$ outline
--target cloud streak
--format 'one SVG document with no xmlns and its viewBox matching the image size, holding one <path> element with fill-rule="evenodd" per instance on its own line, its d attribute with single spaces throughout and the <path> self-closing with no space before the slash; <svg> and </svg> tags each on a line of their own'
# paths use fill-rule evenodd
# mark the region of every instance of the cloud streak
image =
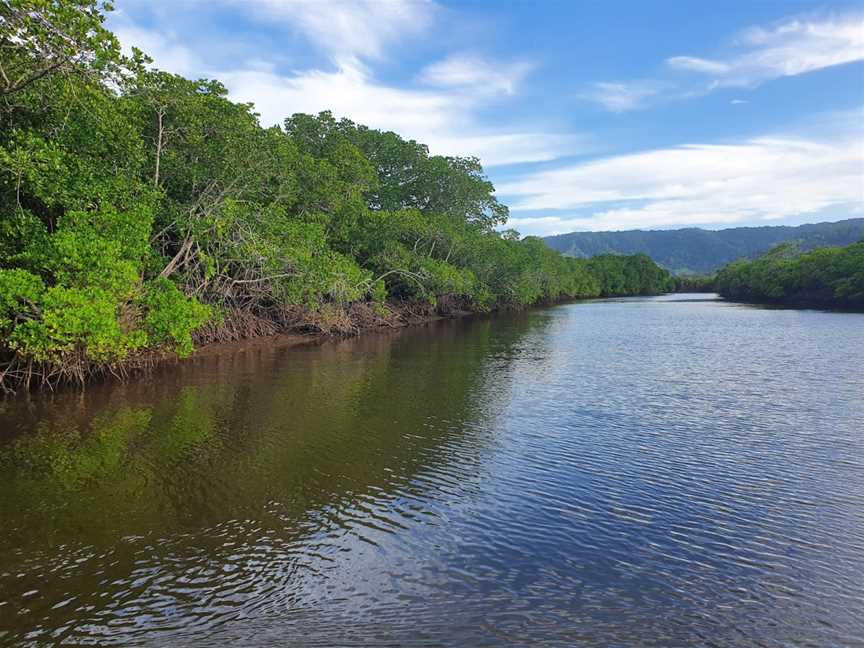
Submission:
<svg viewBox="0 0 864 648">
<path fill-rule="evenodd" d="M 599 104 L 611 112 L 620 113 L 637 109 L 645 106 L 646 100 L 660 93 L 660 84 L 650 81 L 636 81 L 634 82 L 598 82 L 593 84 L 588 92 L 582 94 L 582 98 Z"/>
<path fill-rule="evenodd" d="M 860 15 L 847 15 L 825 20 L 788 20 L 769 28 L 752 28 L 742 33 L 738 40 L 739 47 L 745 51 L 720 59 L 708 59 L 691 56 L 678 56 L 667 59 L 667 64 L 674 69 L 685 70 L 710 76 L 712 80 L 711 87 L 751 87 L 772 79 L 803 74 L 832 66 L 864 60 L 864 18 Z"/>
<path fill-rule="evenodd" d="M 486 91 L 511 95 L 515 94 L 518 85 L 533 67 L 530 63 L 522 62 L 507 64 L 491 63 L 477 56 L 452 56 L 428 66 L 420 73 L 420 82 L 431 86 L 445 88 L 473 88 L 478 91 Z"/>
<path fill-rule="evenodd" d="M 794 136 L 763 136 L 732 144 L 696 144 L 648 151 L 608 158 L 529 175 L 523 179 L 498 186 L 499 194 L 510 199 L 515 224 L 549 233 L 572 230 L 650 228 L 770 220 L 811 213 L 837 205 L 860 206 L 864 200 L 864 158 L 860 126 L 842 136 L 830 139 L 817 139 Z M 538 216 L 519 213 L 545 210 L 560 212 Z"/>
<path fill-rule="evenodd" d="M 658 100 L 679 99 L 700 96 L 721 88 L 752 88 L 773 79 L 800 75 L 835 66 L 864 60 L 864 14 L 846 14 L 820 20 L 789 19 L 768 27 L 754 27 L 740 33 L 734 41 L 734 47 L 723 56 L 708 58 L 691 55 L 674 56 L 665 60 L 666 72 L 658 75 L 660 79 L 596 82 L 580 96 L 584 99 L 600 104 L 611 112 L 620 113 L 649 107 Z M 681 72 L 697 76 L 696 81 L 689 77 L 681 78 Z"/>
<path fill-rule="evenodd" d="M 303 35 L 318 48 L 328 53 L 336 60 L 359 58 L 378 60 L 383 58 L 388 47 L 394 43 L 411 38 L 422 32 L 431 25 L 440 9 L 432 0 L 286 0 L 231 0 L 233 4 L 265 19 L 281 22 Z"/>
<path fill-rule="evenodd" d="M 264 125 L 281 124 L 285 118 L 297 112 L 314 113 L 327 110 L 373 128 L 393 131 L 426 144 L 434 154 L 476 156 L 487 166 L 541 162 L 588 150 L 588 137 L 548 131 L 540 125 L 482 126 L 480 112 L 516 94 L 520 84 L 533 66 L 526 62 L 497 63 L 477 56 L 455 55 L 425 67 L 417 75 L 416 83 L 402 88 L 377 81 L 372 67 L 360 58 L 381 55 L 390 38 L 382 37 L 375 43 L 362 45 L 349 42 L 328 50 L 332 57 L 332 69 L 312 69 L 284 72 L 262 60 L 248 56 L 236 65 L 210 67 L 206 53 L 167 30 L 145 29 L 125 18 L 113 27 L 126 50 L 135 44 L 151 55 L 159 68 L 192 77 L 214 77 L 225 83 L 233 100 L 253 103 Z M 351 20 L 361 30 L 374 29 L 376 19 L 390 21 L 381 34 L 397 34 L 394 26 L 407 22 L 422 24 L 433 5 L 428 2 L 399 2 L 384 0 L 380 6 L 392 8 L 402 4 L 409 8 L 381 18 L 379 2 L 333 3 L 331 15 L 319 8 L 330 3 L 310 3 L 316 7 L 306 12 L 311 4 L 304 1 L 284 3 L 274 1 L 255 6 L 261 19 L 276 11 L 279 19 L 288 21 L 302 13 L 301 27 L 311 38 L 320 39 L 323 47 Z M 321 23 L 324 14 L 329 15 L 333 24 Z"/>
<path fill-rule="evenodd" d="M 364 67 L 345 66 L 333 72 L 309 71 L 290 76 L 284 76 L 271 72 L 251 70 L 229 71 L 221 74 L 236 100 L 254 102 L 265 123 L 277 123 L 294 112 L 316 113 L 322 110 L 332 110 L 337 116 L 345 116 L 370 127 L 395 131 L 404 137 L 416 139 L 428 145 L 433 153 L 448 155 L 476 155 L 488 166 L 552 160 L 575 150 L 586 150 L 587 140 L 580 136 L 532 131 L 489 131 L 478 126 L 474 114 L 488 99 L 485 89 L 461 88 L 443 90 L 401 89 L 377 83 Z"/>
</svg>

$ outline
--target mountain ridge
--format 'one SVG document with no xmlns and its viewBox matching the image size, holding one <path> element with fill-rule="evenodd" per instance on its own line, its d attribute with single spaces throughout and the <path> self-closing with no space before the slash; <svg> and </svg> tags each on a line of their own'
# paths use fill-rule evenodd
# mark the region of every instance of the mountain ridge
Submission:
<svg viewBox="0 0 864 648">
<path fill-rule="evenodd" d="M 606 253 L 621 254 L 646 253 L 659 265 L 676 274 L 710 274 L 735 259 L 757 257 L 778 244 L 795 240 L 804 251 L 818 247 L 846 246 L 864 238 L 864 218 L 851 218 L 839 221 L 814 223 L 795 226 L 773 225 L 729 228 L 718 230 L 709 230 L 695 227 L 670 230 L 627 230 L 600 232 L 574 232 L 542 238 L 547 245 L 566 255 L 584 258 Z"/>
</svg>

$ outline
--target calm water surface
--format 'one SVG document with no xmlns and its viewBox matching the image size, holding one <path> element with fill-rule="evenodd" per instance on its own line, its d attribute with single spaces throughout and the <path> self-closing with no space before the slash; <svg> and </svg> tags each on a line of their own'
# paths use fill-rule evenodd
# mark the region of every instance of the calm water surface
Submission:
<svg viewBox="0 0 864 648">
<path fill-rule="evenodd" d="M 347 341 L 289 349 L 265 345 L 198 359 L 158 373 L 152 380 L 0 404 L 0 644 L 270 645 L 864 646 L 864 315 L 752 308 L 715 301 L 708 294 L 571 304 L 519 315 L 461 321 Z"/>
</svg>

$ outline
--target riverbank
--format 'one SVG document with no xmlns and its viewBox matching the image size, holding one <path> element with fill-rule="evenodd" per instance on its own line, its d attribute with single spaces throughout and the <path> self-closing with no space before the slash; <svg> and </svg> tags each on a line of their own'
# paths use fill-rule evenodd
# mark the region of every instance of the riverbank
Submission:
<svg viewBox="0 0 864 648">
<path fill-rule="evenodd" d="M 763 256 L 753 261 L 741 260 L 728 265 L 718 272 L 715 284 L 717 292 L 725 299 L 738 302 L 797 308 L 813 308 L 854 312 L 864 310 L 864 241 L 841 248 L 819 248 L 803 253 L 792 245 L 779 246 Z"/>
<path fill-rule="evenodd" d="M 166 349 L 147 350 L 113 362 L 96 362 L 88 360 L 83 352 L 71 355 L 62 363 L 41 363 L 13 357 L 0 364 L 0 398 L 22 392 L 63 388 L 82 388 L 88 383 L 110 380 L 121 382 L 149 374 L 155 369 L 186 361 L 217 355 L 225 351 L 268 346 L 290 347 L 350 338 L 378 331 L 389 331 L 425 325 L 438 321 L 525 310 L 541 307 L 592 300 L 613 299 L 640 295 L 608 295 L 588 298 L 564 298 L 539 302 L 529 307 L 498 307 L 484 311 L 472 310 L 468 304 L 455 299 L 443 300 L 437 305 L 426 303 L 377 304 L 373 303 L 356 303 L 343 307 L 334 306 L 313 310 L 303 308 L 283 309 L 278 316 L 260 317 L 247 312 L 236 311 L 223 314 L 219 319 L 205 325 L 193 334 L 194 350 L 185 355 Z"/>
<path fill-rule="evenodd" d="M 445 311 L 438 309 L 424 308 L 425 305 L 388 304 L 382 308 L 375 308 L 367 304 L 355 304 L 338 316 L 324 319 L 320 314 L 316 317 L 308 317 L 295 324 L 284 329 L 276 329 L 271 332 L 226 338 L 224 329 L 214 335 L 202 333 L 195 351 L 186 358 L 173 357 L 177 361 L 189 360 L 221 354 L 227 351 L 252 350 L 257 348 L 277 346 L 283 348 L 350 338 L 378 331 L 390 331 L 425 325 L 438 321 L 475 316 L 481 313 L 471 310 L 451 308 Z"/>
<path fill-rule="evenodd" d="M 827 312 L 857 314 L 864 313 L 864 305 L 846 305 L 834 303 L 830 301 L 808 300 L 786 300 L 780 301 L 751 299 L 727 297 L 718 292 L 716 293 L 721 300 L 730 303 L 772 310 L 807 310 Z"/>
<path fill-rule="evenodd" d="M 42 362 L 13 355 L 0 364 L 0 393 L 7 395 L 38 389 L 54 389 L 65 386 L 83 386 L 88 382 L 113 379 L 123 381 L 140 374 L 145 374 L 157 367 L 185 360 L 214 354 L 239 344 L 265 344 L 277 338 L 280 346 L 292 346 L 355 336 L 374 330 L 395 329 L 424 324 L 443 319 L 469 316 L 477 313 L 452 302 L 436 305 L 412 303 L 391 304 L 354 303 L 346 307 L 330 305 L 314 310 L 298 307 L 271 311 L 266 317 L 237 309 L 223 313 L 198 329 L 192 337 L 194 347 L 191 353 L 183 354 L 167 349 L 148 349 L 115 361 L 101 362 L 90 360 L 83 350 L 69 354 L 60 361 Z"/>
<path fill-rule="evenodd" d="M 223 314 L 219 319 L 203 326 L 193 335 L 194 349 L 186 355 L 165 349 L 147 350 L 113 362 L 96 362 L 88 360 L 83 353 L 72 354 L 62 363 L 42 363 L 14 357 L 5 360 L 0 371 L 0 396 L 13 396 L 19 392 L 75 387 L 82 388 L 89 383 L 110 380 L 122 382 L 151 373 L 155 369 L 186 361 L 217 355 L 226 351 L 267 346 L 290 347 L 350 338 L 378 331 L 390 331 L 425 325 L 438 321 L 528 309 L 524 308 L 497 308 L 486 311 L 471 310 L 468 306 L 455 300 L 446 300 L 436 306 L 426 303 L 377 304 L 371 303 L 356 303 L 343 307 L 333 306 L 312 311 L 304 308 L 283 309 L 279 316 L 262 317 L 246 312 L 236 311 Z M 569 299 L 538 303 L 538 307 L 573 301 Z"/>
</svg>

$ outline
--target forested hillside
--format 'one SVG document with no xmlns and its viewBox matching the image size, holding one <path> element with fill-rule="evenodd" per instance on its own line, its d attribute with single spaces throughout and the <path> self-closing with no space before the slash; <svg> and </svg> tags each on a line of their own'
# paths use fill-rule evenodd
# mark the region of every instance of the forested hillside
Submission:
<svg viewBox="0 0 864 648">
<path fill-rule="evenodd" d="M 864 237 L 864 217 L 833 222 L 792 226 L 741 227 L 714 231 L 695 228 L 672 230 L 638 230 L 607 232 L 577 232 L 544 238 L 545 242 L 552 248 L 569 256 L 583 258 L 605 253 L 626 254 L 645 253 L 660 265 L 676 274 L 711 274 L 724 265 L 740 258 L 755 258 L 782 242 L 795 241 L 802 250 L 831 246 L 846 246 Z"/>
<path fill-rule="evenodd" d="M 401 312 L 485 311 L 578 297 L 664 292 L 670 285 L 670 278 L 645 256 L 588 261 L 562 256 L 537 239 L 501 230 L 509 211 L 497 200 L 477 158 L 430 156 L 427 146 L 325 114 L 290 114 L 281 127 L 262 128 L 252 106 L 229 101 L 225 87 L 216 80 L 192 80 L 153 69 L 142 52 L 124 58 L 115 37 L 103 27 L 105 6 L 95 1 L 2 0 L 0 10 L 0 386 L 83 378 L 95 372 L 116 372 L 154 351 L 191 352 L 197 343 L 291 330 L 349 332 L 377 323 L 393 323 Z"/>
<path fill-rule="evenodd" d="M 755 261 L 736 261 L 721 269 L 717 274 L 715 286 L 718 293 L 729 300 L 801 306 L 812 306 L 828 308 L 847 308 L 864 309 L 864 240 L 858 243 L 841 248 L 820 248 L 803 254 L 791 244 L 781 245 Z"/>
</svg>

